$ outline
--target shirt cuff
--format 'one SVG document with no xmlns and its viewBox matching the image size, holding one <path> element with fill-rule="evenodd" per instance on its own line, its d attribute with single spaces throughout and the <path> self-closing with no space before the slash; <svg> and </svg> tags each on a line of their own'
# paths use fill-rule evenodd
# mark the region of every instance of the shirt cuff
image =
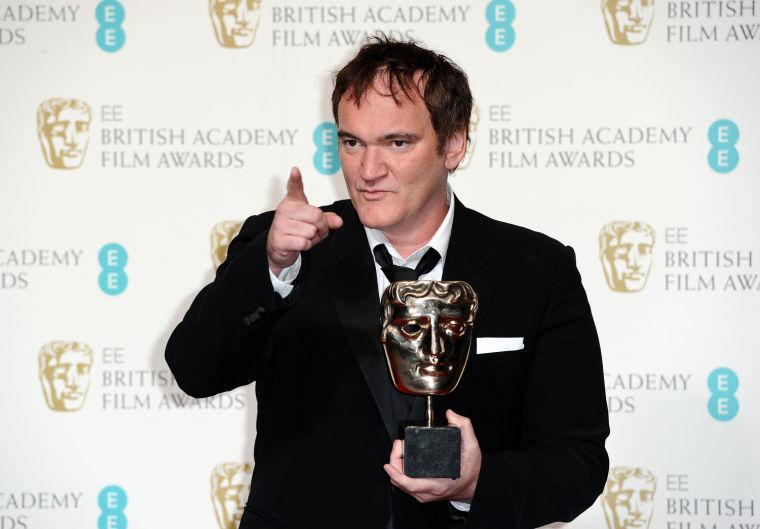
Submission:
<svg viewBox="0 0 760 529">
<path fill-rule="evenodd" d="M 460 511 L 467 512 L 471 511 L 470 510 L 471 504 L 467 502 L 450 501 L 451 505 L 456 509 Z"/>
<path fill-rule="evenodd" d="M 283 269 L 278 276 L 274 275 L 270 268 L 269 272 L 270 278 L 274 291 L 278 293 L 284 300 L 292 291 L 294 287 L 292 284 L 298 276 L 301 266 L 301 255 L 299 254 L 295 262 L 289 267 Z"/>
</svg>

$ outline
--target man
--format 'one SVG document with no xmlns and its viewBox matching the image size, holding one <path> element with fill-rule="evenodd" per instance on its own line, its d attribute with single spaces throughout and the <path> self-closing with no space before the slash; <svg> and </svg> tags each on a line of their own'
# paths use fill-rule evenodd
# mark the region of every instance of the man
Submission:
<svg viewBox="0 0 760 529">
<path fill-rule="evenodd" d="M 608 426 L 598 339 L 571 250 L 545 236 L 486 218 L 460 204 L 446 184 L 465 154 L 472 99 L 465 74 L 447 58 L 413 44 L 378 39 L 366 45 L 337 75 L 332 100 L 340 141 L 339 154 L 350 199 L 320 209 L 308 204 L 299 170 L 291 170 L 287 194 L 276 210 L 247 219 L 213 282 L 202 290 L 168 342 L 166 358 L 181 388 L 200 398 L 255 381 L 258 406 L 254 477 L 241 528 L 306 527 L 382 529 L 459 527 L 533 527 L 575 517 L 593 502 L 605 483 L 608 465 L 604 444 Z M 380 295 L 389 282 L 381 267 L 394 264 L 417 270 L 420 279 L 466 280 L 475 290 L 480 304 L 473 329 L 478 342 L 457 391 L 436 399 L 437 413 L 462 430 L 462 466 L 460 479 L 413 479 L 403 475 L 402 445 L 397 436 L 399 422 L 424 418 L 424 398 L 401 396 L 392 386 L 380 342 Z"/>
</svg>

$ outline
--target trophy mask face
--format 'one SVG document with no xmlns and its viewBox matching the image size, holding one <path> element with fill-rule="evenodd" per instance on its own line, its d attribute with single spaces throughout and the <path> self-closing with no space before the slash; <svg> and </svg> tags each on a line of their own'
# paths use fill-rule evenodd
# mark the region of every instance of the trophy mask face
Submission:
<svg viewBox="0 0 760 529">
<path fill-rule="evenodd" d="M 403 393 L 422 396 L 446 394 L 454 390 L 458 384 L 468 359 L 474 318 L 477 307 L 476 297 L 471 287 L 463 282 L 406 281 L 392 284 L 386 291 L 383 298 L 384 319 L 381 338 L 394 384 Z"/>
</svg>

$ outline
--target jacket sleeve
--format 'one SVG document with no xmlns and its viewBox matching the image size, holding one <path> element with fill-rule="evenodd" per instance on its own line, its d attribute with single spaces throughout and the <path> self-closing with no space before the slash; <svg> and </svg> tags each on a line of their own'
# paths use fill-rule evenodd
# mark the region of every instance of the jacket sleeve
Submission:
<svg viewBox="0 0 760 529">
<path fill-rule="evenodd" d="M 268 349 L 267 344 L 274 320 L 298 294 L 293 292 L 285 303 L 273 289 L 269 274 L 266 253 L 266 240 L 273 217 L 272 212 L 248 218 L 229 246 L 227 259 L 218 269 L 214 281 L 200 291 L 182 320 L 170 336 L 165 353 L 166 360 L 180 388 L 191 396 L 199 398 L 230 390 L 254 381 L 265 367 Z"/>
<path fill-rule="evenodd" d="M 557 268 L 553 289 L 541 321 L 527 372 L 523 404 L 522 439 L 520 450 L 483 454 L 478 483 L 466 527 L 479 528 L 534 528 L 558 521 L 570 521 L 590 506 L 601 492 L 606 480 L 609 464 L 604 442 L 609 433 L 609 427 L 600 347 L 590 308 L 583 288 L 572 248 L 565 247 Z"/>
</svg>

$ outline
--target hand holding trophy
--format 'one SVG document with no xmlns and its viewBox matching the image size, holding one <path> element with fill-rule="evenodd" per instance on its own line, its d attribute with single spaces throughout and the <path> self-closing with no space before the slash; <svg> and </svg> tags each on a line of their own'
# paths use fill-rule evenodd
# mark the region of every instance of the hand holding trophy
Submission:
<svg viewBox="0 0 760 529">
<path fill-rule="evenodd" d="M 460 473 L 460 430 L 453 426 L 434 426 L 432 396 L 448 394 L 457 387 L 468 361 L 474 320 L 477 310 L 477 297 L 470 284 L 460 281 L 401 281 L 390 284 L 382 298 L 383 317 L 381 339 L 393 382 L 398 390 L 407 394 L 427 397 L 427 424 L 423 426 L 407 426 L 404 430 L 404 474 L 410 477 L 435 477 L 458 478 Z"/>
</svg>

